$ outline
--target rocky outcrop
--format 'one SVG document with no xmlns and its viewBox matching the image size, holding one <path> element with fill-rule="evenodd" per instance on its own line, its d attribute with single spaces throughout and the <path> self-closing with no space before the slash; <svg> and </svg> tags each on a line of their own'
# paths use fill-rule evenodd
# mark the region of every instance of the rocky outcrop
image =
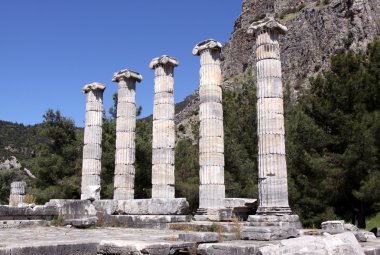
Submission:
<svg viewBox="0 0 380 255">
<path fill-rule="evenodd" d="M 320 0 L 316 1 L 306 0 L 284 0 L 280 1 L 244 0 L 241 16 L 235 21 L 235 28 L 230 41 L 224 46 L 222 51 L 224 59 L 222 63 L 225 86 L 230 85 L 230 79 L 244 72 L 252 71 L 255 60 L 254 45 L 253 38 L 247 35 L 246 31 L 251 22 L 259 19 L 269 12 L 274 13 L 279 20 L 287 26 L 289 31 L 286 36 L 282 37 L 280 43 L 284 85 L 288 85 L 296 91 L 303 87 L 308 85 L 308 78 L 329 67 L 330 56 L 338 52 L 350 49 L 356 51 L 365 50 L 367 45 L 380 35 L 380 6 L 378 0 Z"/>
</svg>

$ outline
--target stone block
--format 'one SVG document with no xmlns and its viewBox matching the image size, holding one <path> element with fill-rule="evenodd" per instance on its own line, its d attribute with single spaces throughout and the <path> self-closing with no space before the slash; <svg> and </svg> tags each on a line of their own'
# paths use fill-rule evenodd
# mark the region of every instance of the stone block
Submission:
<svg viewBox="0 0 380 255">
<path fill-rule="evenodd" d="M 264 135 L 260 135 L 259 138 L 259 150 L 258 154 L 260 155 L 275 154 L 285 155 L 285 150 L 284 135 L 282 134 L 266 134 Z"/>
<path fill-rule="evenodd" d="M 257 71 L 257 79 L 274 78 L 281 78 L 281 64 L 280 60 L 276 59 L 265 59 L 267 60 L 259 61 L 256 63 Z"/>
<path fill-rule="evenodd" d="M 86 111 L 85 118 L 86 127 L 87 126 L 102 126 L 103 120 L 103 115 L 102 111 Z"/>
<path fill-rule="evenodd" d="M 98 218 L 96 217 L 88 217 L 90 218 L 72 219 L 67 219 L 63 220 L 63 225 L 70 225 L 76 228 L 87 228 L 95 226 L 98 220 Z"/>
<path fill-rule="evenodd" d="M 220 153 L 224 153 L 224 139 L 221 137 L 203 137 L 203 138 L 199 140 L 199 152 L 202 153 L 213 153 L 217 152 Z"/>
<path fill-rule="evenodd" d="M 169 93 L 173 93 L 174 91 L 174 78 L 169 76 L 159 76 L 155 78 L 154 90 L 155 94 L 158 93 L 162 93 L 164 92 Z"/>
<path fill-rule="evenodd" d="M 170 104 L 174 105 L 174 94 L 169 92 L 163 92 L 159 93 L 155 93 L 154 98 L 154 103 L 155 105 L 162 104 Z"/>
<path fill-rule="evenodd" d="M 121 84 L 119 81 L 118 92 L 118 102 L 122 102 L 134 104 L 135 103 L 136 93 L 135 89 L 132 85 L 132 87 L 128 87 L 128 85 L 124 83 L 121 87 L 120 84 Z"/>
<path fill-rule="evenodd" d="M 84 158 L 82 162 L 82 175 L 100 175 L 101 169 L 101 163 L 100 159 L 92 159 Z"/>
<path fill-rule="evenodd" d="M 116 125 L 116 132 L 134 132 L 136 129 L 136 118 L 131 118 L 133 117 L 128 118 L 128 117 L 121 116 L 117 118 Z"/>
<path fill-rule="evenodd" d="M 356 238 L 359 242 L 368 242 L 366 241 L 376 240 L 376 237 L 374 233 L 362 230 L 354 232 L 353 232 Z"/>
<path fill-rule="evenodd" d="M 247 255 L 258 254 L 256 253 L 258 249 L 263 244 L 253 243 L 249 243 L 241 241 L 240 242 L 236 242 L 230 243 L 231 242 L 223 243 L 217 243 L 201 244 L 199 245 L 197 250 L 197 254 L 202 255 L 223 255 L 227 254 L 232 255 Z"/>
<path fill-rule="evenodd" d="M 82 187 L 81 194 L 81 199 L 84 200 L 91 200 L 89 201 L 99 200 L 100 198 L 100 192 L 101 186 L 99 185 L 90 185 Z M 83 176 L 82 177 L 83 179 Z"/>
<path fill-rule="evenodd" d="M 98 255 L 121 254 L 140 254 L 153 255 L 180 254 L 180 252 L 187 251 L 194 249 L 195 245 L 194 243 L 167 242 L 142 242 L 119 240 L 107 240 L 101 241 L 98 247 Z"/>
<path fill-rule="evenodd" d="M 84 144 L 99 144 L 100 146 L 102 139 L 102 127 L 100 126 L 87 126 L 85 127 L 84 138 Z"/>
<path fill-rule="evenodd" d="M 354 235 L 355 234 L 348 232 L 344 232 L 346 233 L 337 234 L 332 236 L 328 234 L 325 234 L 325 238 L 327 241 L 327 243 L 333 243 L 329 240 L 334 240 L 338 239 L 342 241 L 344 243 L 349 245 L 352 249 L 354 253 L 352 254 L 363 255 L 364 255 L 364 253 L 363 249 L 359 243 L 357 239 Z"/>
<path fill-rule="evenodd" d="M 115 187 L 114 190 L 114 196 L 113 198 L 115 201 L 120 200 L 124 200 L 133 199 L 134 197 L 134 189 L 132 188 L 119 187 Z"/>
<path fill-rule="evenodd" d="M 72 200 L 56 199 L 52 199 L 45 205 L 52 206 L 53 206 L 57 208 L 59 215 L 61 215 L 62 216 L 64 220 L 77 219 L 82 219 L 91 218 L 96 216 L 96 209 L 94 205 L 88 200 Z"/>
<path fill-rule="evenodd" d="M 103 110 L 103 106 L 100 102 L 96 101 L 90 101 L 86 103 L 86 112 L 89 111 L 93 111 L 102 112 Z"/>
<path fill-rule="evenodd" d="M 194 232 L 190 233 L 185 233 L 179 234 L 179 240 L 186 242 L 205 243 L 212 243 L 217 242 L 219 241 L 219 237 L 218 233 L 214 232 Z"/>
<path fill-rule="evenodd" d="M 39 206 L 28 205 L 26 206 L 20 207 L 4 206 L 0 206 L 0 220 L 49 220 L 58 215 L 58 211 L 56 207 L 51 205 Z"/>
<path fill-rule="evenodd" d="M 257 199 L 241 198 L 225 198 L 224 201 L 224 206 L 227 208 L 245 207 L 247 207 L 254 208 L 256 203 L 257 203 Z"/>
<path fill-rule="evenodd" d="M 174 165 L 174 149 L 170 148 L 163 148 L 157 149 L 153 148 L 152 155 L 152 164 L 170 164 Z"/>
<path fill-rule="evenodd" d="M 258 79 L 257 82 L 257 95 L 258 101 L 263 100 L 265 100 L 270 99 L 268 100 L 277 99 L 282 99 L 283 95 L 283 91 L 281 78 L 271 77 L 273 78 Z M 281 106 L 278 104 L 273 104 L 279 106 Z M 283 102 L 281 105 L 283 106 Z"/>
<path fill-rule="evenodd" d="M 223 120 L 215 119 L 205 119 L 200 122 L 200 135 L 201 139 L 205 137 L 224 137 L 223 124 Z"/>
<path fill-rule="evenodd" d="M 118 201 L 118 214 L 139 215 L 186 215 L 188 212 L 189 205 L 185 198 L 166 199 L 157 198 L 153 199 L 144 199 L 122 200 Z"/>
<path fill-rule="evenodd" d="M 26 191 L 26 182 L 12 182 L 11 185 L 11 194 L 16 195 L 25 195 Z"/>
<path fill-rule="evenodd" d="M 115 167 L 115 175 L 135 175 L 135 166 L 131 164 L 116 164 Z"/>
<path fill-rule="evenodd" d="M 200 104 L 200 108 L 199 117 L 201 121 L 205 120 L 206 119 L 214 119 L 223 120 L 223 108 L 221 103 L 219 102 L 206 102 Z"/>
<path fill-rule="evenodd" d="M 116 150 L 115 157 L 115 162 L 117 162 L 119 164 L 134 164 L 135 162 L 135 149 L 133 148 L 128 148 L 126 149 L 120 149 Z"/>
<path fill-rule="evenodd" d="M 135 143 L 135 132 L 129 131 L 122 132 L 120 131 L 115 135 L 117 136 L 116 141 L 116 149 L 134 149 L 136 148 Z"/>
<path fill-rule="evenodd" d="M 85 144 L 83 148 L 83 160 L 88 159 L 95 159 L 100 160 L 102 156 L 102 149 L 100 145 L 96 144 Z"/>
<path fill-rule="evenodd" d="M 90 186 L 99 186 L 100 184 L 100 176 L 97 174 L 82 174 L 81 185 L 82 189 L 83 188 Z"/>
<path fill-rule="evenodd" d="M 175 166 L 171 164 L 154 164 L 152 167 L 152 184 L 157 185 L 170 185 L 168 184 L 174 185 L 175 183 L 175 176 L 174 174 Z"/>
<path fill-rule="evenodd" d="M 201 59 L 200 78 L 200 82 L 201 86 L 208 85 L 215 85 L 220 86 L 222 82 L 222 78 L 220 66 L 220 63 L 210 59 L 213 63 L 212 64 L 210 63 L 208 64 L 205 62 L 202 63 L 202 56 Z M 203 60 L 207 61 L 206 59 Z"/>
<path fill-rule="evenodd" d="M 241 239 L 244 240 L 270 241 L 275 240 L 279 240 L 298 237 L 300 234 L 298 229 L 291 227 L 243 227 L 241 233 Z"/>
<path fill-rule="evenodd" d="M 206 153 L 200 153 L 199 156 L 199 162 L 200 166 L 225 166 L 224 155 L 223 153 L 215 152 L 208 152 Z"/>
<path fill-rule="evenodd" d="M 175 189 L 174 185 L 156 184 L 152 184 L 152 198 L 174 198 L 175 196 Z"/>
<path fill-rule="evenodd" d="M 136 118 L 136 107 L 134 103 L 122 102 L 118 102 L 117 115 L 117 117 L 135 118 Z"/>
<path fill-rule="evenodd" d="M 99 211 L 109 215 L 115 214 L 117 211 L 118 206 L 118 202 L 114 200 L 95 200 L 97 201 L 93 201 L 92 204 L 95 208 L 96 211 Z"/>
<path fill-rule="evenodd" d="M 323 231 L 330 234 L 334 234 L 343 233 L 345 230 L 344 225 L 344 221 L 340 221 L 334 220 L 336 221 L 326 221 L 321 223 L 321 227 Z"/>
<path fill-rule="evenodd" d="M 222 91 L 221 87 L 217 86 L 203 86 L 199 88 L 200 101 L 201 103 L 214 102 L 222 103 Z"/>
<path fill-rule="evenodd" d="M 134 187 L 135 179 L 135 175 L 123 174 L 125 175 L 114 175 L 114 187 L 121 188 L 132 188 Z"/>
<path fill-rule="evenodd" d="M 283 215 L 250 215 L 247 220 L 247 226 L 264 227 L 287 227 L 299 229 L 302 228 L 298 215 L 292 214 L 289 215 L 287 214 Z"/>
<path fill-rule="evenodd" d="M 202 184 L 219 184 L 224 183 L 224 166 L 201 166 L 200 169 L 199 176 Z"/>
<path fill-rule="evenodd" d="M 217 185 L 211 184 L 203 185 L 202 183 L 199 187 L 199 199 L 200 203 L 199 208 L 223 208 L 225 195 L 225 186 L 222 184 Z"/>
<path fill-rule="evenodd" d="M 153 112 L 153 120 L 173 120 L 175 111 L 174 108 L 174 104 L 157 104 L 155 101 Z"/>
<path fill-rule="evenodd" d="M 205 209 L 198 209 L 197 213 L 194 217 L 196 221 L 211 221 L 224 222 L 228 222 L 232 220 L 233 216 L 233 209 L 231 208 L 209 208 Z"/>
</svg>

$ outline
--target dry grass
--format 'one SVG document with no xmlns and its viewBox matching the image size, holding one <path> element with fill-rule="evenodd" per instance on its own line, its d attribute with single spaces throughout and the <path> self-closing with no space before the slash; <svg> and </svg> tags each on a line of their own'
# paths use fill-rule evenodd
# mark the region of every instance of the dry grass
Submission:
<svg viewBox="0 0 380 255">
<path fill-rule="evenodd" d="M 24 198 L 23 202 L 27 204 L 35 204 L 36 202 L 36 197 L 34 195 L 26 194 Z"/>
</svg>

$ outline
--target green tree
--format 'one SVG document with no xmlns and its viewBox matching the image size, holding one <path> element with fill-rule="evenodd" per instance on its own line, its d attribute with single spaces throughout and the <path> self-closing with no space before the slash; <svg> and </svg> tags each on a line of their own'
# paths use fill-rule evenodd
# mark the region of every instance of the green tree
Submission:
<svg viewBox="0 0 380 255">
<path fill-rule="evenodd" d="M 256 91 L 252 76 L 250 73 L 234 78 L 233 85 L 234 90 L 225 90 L 223 95 L 224 117 L 225 151 L 225 171 L 226 193 L 227 197 L 245 197 L 252 198 L 258 196 L 257 175 L 258 171 L 257 166 L 257 147 L 258 141 L 257 137 L 256 102 Z"/>
<path fill-rule="evenodd" d="M 288 118 L 287 125 L 289 160 L 294 187 L 298 192 L 292 192 L 293 198 L 302 217 L 309 224 L 318 223 L 327 216 L 337 215 L 353 222 L 357 222 L 359 227 L 365 228 L 365 217 L 379 210 L 380 195 L 375 187 L 380 184 L 379 163 L 380 101 L 379 97 L 380 57 L 380 42 L 370 45 L 366 54 L 355 54 L 351 52 L 336 55 L 331 61 L 331 71 L 326 72 L 311 80 L 311 86 L 300 99 L 298 104 Z"/>
<path fill-rule="evenodd" d="M 61 115 L 60 111 L 54 111 L 50 109 L 43 115 L 44 121 L 39 127 L 39 134 L 46 139 L 46 143 L 41 143 L 37 148 L 37 156 L 32 163 L 32 167 L 37 177 L 34 184 L 34 192 L 37 197 L 37 202 L 45 202 L 52 198 L 79 198 L 79 194 L 81 167 L 81 149 L 82 145 L 76 134 L 76 128 L 72 120 Z"/>
</svg>

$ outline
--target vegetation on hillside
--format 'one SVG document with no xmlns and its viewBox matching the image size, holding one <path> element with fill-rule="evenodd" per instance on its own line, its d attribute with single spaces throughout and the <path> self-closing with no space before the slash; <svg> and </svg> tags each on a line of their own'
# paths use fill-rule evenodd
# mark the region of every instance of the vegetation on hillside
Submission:
<svg viewBox="0 0 380 255">
<path fill-rule="evenodd" d="M 286 143 L 289 183 L 290 204 L 293 210 L 301 216 L 302 221 L 306 227 L 319 226 L 320 222 L 328 219 L 341 218 L 355 223 L 364 228 L 366 219 L 380 210 L 380 169 L 379 165 L 380 129 L 380 42 L 374 42 L 366 53 L 356 54 L 349 52 L 336 55 L 331 61 L 331 70 L 311 79 L 311 87 L 301 92 L 296 105 L 290 102 L 292 97 L 290 90 L 285 90 Z M 44 116 L 44 121 L 33 136 L 39 140 L 32 147 L 36 149 L 35 157 L 25 161 L 39 179 L 30 184 L 33 194 L 37 196 L 39 202 L 46 201 L 50 198 L 79 198 L 80 184 L 83 130 L 76 129 L 73 122 L 56 111 L 49 110 Z M 252 74 L 235 78 L 233 84 L 234 90 L 224 91 L 225 174 L 227 197 L 258 197 L 257 178 L 256 94 Z M 176 145 L 176 196 L 188 198 L 192 213 L 198 208 L 199 158 L 197 141 L 179 140 Z M 136 198 L 149 198 L 151 193 L 152 118 L 137 120 L 136 141 L 136 167 L 135 194 Z M 117 96 L 114 96 L 115 105 L 110 111 L 111 117 L 105 118 L 103 132 L 102 183 L 102 198 L 112 198 L 115 148 L 115 125 Z M 1 171 L 0 182 L 18 177 Z M 6 201 L 8 195 L 4 190 L 0 190 L 0 202 Z"/>
</svg>

